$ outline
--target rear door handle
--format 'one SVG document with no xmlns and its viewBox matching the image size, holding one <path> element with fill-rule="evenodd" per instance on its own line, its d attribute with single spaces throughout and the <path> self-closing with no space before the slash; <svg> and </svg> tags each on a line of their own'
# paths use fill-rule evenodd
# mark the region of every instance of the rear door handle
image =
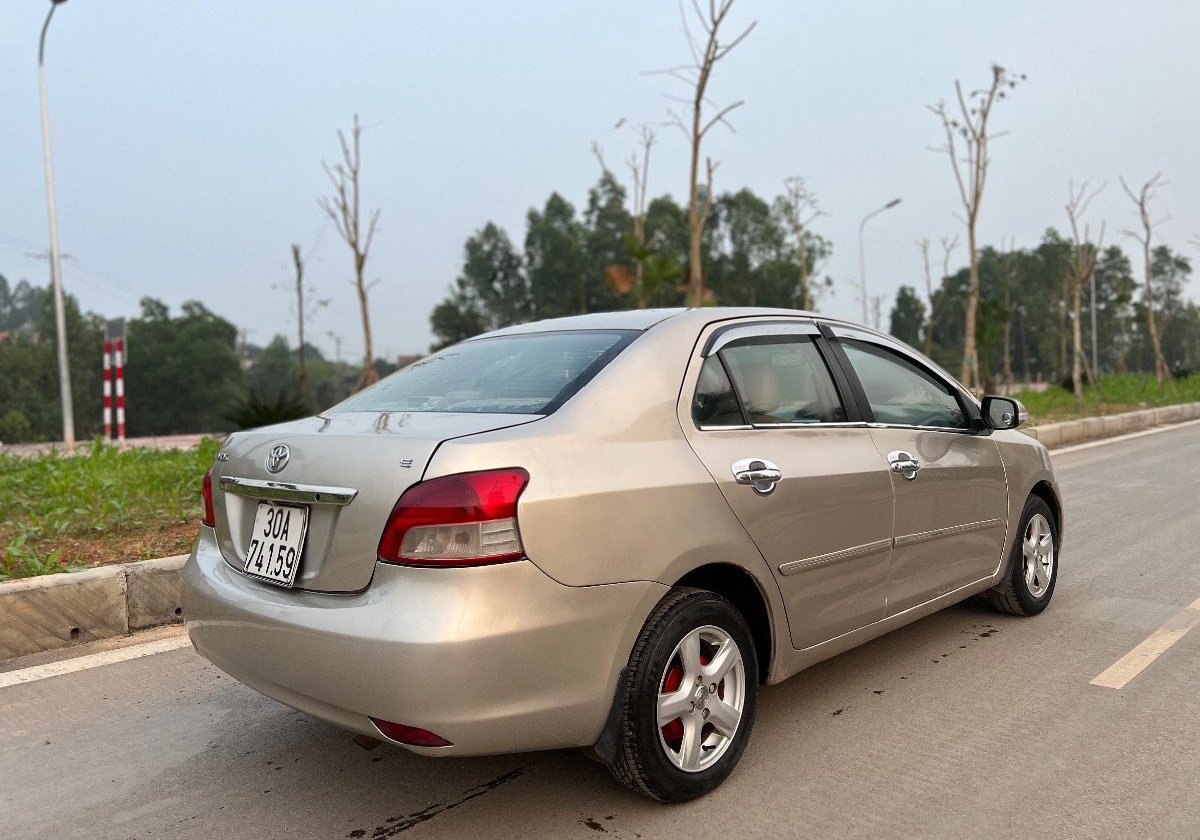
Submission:
<svg viewBox="0 0 1200 840">
<path fill-rule="evenodd" d="M 911 454 L 902 450 L 897 450 L 889 453 L 887 457 L 891 467 L 892 471 L 899 473 L 907 480 L 915 480 L 921 467 L 919 460 Z"/>
<path fill-rule="evenodd" d="M 777 483 L 782 479 L 783 475 L 778 466 L 769 461 L 759 458 L 750 458 L 735 462 L 731 467 L 734 478 L 738 484 L 751 486 L 757 494 L 765 496 L 773 492 Z"/>
</svg>

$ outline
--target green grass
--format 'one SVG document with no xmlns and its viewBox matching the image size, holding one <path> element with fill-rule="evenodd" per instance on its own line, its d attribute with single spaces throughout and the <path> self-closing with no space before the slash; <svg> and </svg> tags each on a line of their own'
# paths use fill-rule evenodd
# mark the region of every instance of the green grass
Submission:
<svg viewBox="0 0 1200 840">
<path fill-rule="evenodd" d="M 187 549 L 195 537 L 201 510 L 201 481 L 220 444 L 207 438 L 196 449 L 184 450 L 119 449 L 94 442 L 73 456 L 51 453 L 30 457 L 0 453 L 0 580 L 58 572 L 177 553 Z"/>
<path fill-rule="evenodd" d="M 1078 404 L 1072 392 L 1055 385 L 1043 392 L 1022 391 L 1015 395 L 1028 409 L 1033 424 L 1136 410 L 1145 407 L 1156 407 L 1181 403 L 1200 401 L 1200 373 L 1184 378 L 1168 378 L 1160 390 L 1153 375 L 1133 374 L 1115 374 L 1103 377 L 1093 386 L 1085 384 L 1082 404 Z"/>
</svg>

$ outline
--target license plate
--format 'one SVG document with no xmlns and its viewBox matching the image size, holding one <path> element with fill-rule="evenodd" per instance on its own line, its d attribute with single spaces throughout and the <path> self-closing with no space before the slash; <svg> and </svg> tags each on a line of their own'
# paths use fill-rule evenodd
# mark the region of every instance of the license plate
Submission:
<svg viewBox="0 0 1200 840">
<path fill-rule="evenodd" d="M 247 574 L 281 586 L 292 587 L 298 571 L 307 527 L 308 507 L 277 504 L 261 501 L 258 505 L 244 569 Z"/>
</svg>

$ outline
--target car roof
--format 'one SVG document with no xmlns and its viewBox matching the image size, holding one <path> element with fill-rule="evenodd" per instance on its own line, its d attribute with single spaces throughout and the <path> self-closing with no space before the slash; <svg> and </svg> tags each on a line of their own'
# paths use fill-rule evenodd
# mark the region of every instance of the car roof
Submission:
<svg viewBox="0 0 1200 840">
<path fill-rule="evenodd" d="M 476 336 L 473 340 L 480 338 L 546 332 L 585 330 L 633 330 L 644 331 L 668 319 L 683 321 L 708 323 L 746 317 L 800 317 L 815 318 L 831 324 L 840 324 L 883 336 L 880 332 L 856 323 L 809 311 L 766 307 L 715 307 L 685 308 L 672 308 L 617 310 L 541 320 L 506 327 Z"/>
<path fill-rule="evenodd" d="M 608 311 L 543 320 L 514 325 L 502 328 L 476 336 L 473 340 L 480 338 L 541 332 L 588 330 L 636 330 L 643 331 L 664 320 L 687 311 L 683 308 L 661 308 Z"/>
</svg>

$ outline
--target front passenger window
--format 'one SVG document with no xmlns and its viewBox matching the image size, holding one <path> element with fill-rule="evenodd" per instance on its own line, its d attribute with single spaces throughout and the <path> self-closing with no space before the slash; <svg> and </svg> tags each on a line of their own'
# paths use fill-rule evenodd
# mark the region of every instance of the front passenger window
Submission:
<svg viewBox="0 0 1200 840">
<path fill-rule="evenodd" d="M 956 429 L 968 429 L 969 425 L 958 398 L 950 387 L 914 363 L 888 350 L 868 342 L 844 338 L 840 341 L 862 385 L 876 421 L 885 424 L 920 426 Z"/>
</svg>

